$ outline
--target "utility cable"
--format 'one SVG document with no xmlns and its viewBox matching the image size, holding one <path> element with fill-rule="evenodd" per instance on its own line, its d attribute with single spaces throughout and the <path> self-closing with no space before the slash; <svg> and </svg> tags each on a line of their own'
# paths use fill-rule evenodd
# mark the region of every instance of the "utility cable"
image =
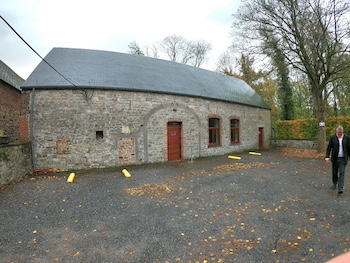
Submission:
<svg viewBox="0 0 350 263">
<path fill-rule="evenodd" d="M 57 70 L 47 61 L 33 48 L 28 44 L 25 40 L 10 24 L 1 16 L 0 17 L 11 29 L 30 49 L 43 61 L 57 73 L 72 85 L 72 86 L 77 87 L 75 84 L 68 79 L 62 74 Z"/>
</svg>

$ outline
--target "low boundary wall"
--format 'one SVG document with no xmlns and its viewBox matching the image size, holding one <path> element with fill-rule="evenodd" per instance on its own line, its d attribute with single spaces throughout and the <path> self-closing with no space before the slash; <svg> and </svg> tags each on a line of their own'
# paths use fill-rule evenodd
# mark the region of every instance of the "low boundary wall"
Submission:
<svg viewBox="0 0 350 263">
<path fill-rule="evenodd" d="M 27 143 L 4 144 L 0 144 L 0 187 L 19 180 L 29 175 L 32 170 L 32 162 L 31 147 L 29 142 Z"/>
<path fill-rule="evenodd" d="M 317 141 L 303 140 L 271 140 L 271 146 L 276 147 L 287 148 L 306 149 L 317 149 L 318 144 Z"/>
</svg>

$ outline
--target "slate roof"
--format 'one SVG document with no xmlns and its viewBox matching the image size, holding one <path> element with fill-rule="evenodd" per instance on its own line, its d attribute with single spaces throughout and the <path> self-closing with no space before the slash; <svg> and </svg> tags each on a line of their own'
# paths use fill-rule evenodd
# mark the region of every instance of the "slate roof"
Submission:
<svg viewBox="0 0 350 263">
<path fill-rule="evenodd" d="M 18 75 L 9 67 L 2 61 L 0 59 L 0 79 L 12 86 L 20 91 L 21 91 L 21 86 L 24 82 L 24 79 L 23 79 Z"/>
<path fill-rule="evenodd" d="M 44 60 L 39 64 L 21 87 L 23 90 L 35 88 L 38 89 L 63 89 L 67 88 L 72 89 L 78 88 L 83 89 L 109 89 L 160 93 L 198 97 L 231 102 L 254 106 L 269 109 L 269 107 L 255 91 L 243 81 L 223 74 L 203 69 L 169 61 L 136 55 L 105 51 L 65 48 L 53 48 L 44 59 L 55 69 L 54 71 Z"/>
</svg>

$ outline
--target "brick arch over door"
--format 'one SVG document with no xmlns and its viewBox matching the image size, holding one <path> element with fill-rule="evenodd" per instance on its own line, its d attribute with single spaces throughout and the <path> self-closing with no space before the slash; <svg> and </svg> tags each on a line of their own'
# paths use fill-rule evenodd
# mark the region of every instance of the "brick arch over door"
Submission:
<svg viewBox="0 0 350 263">
<path fill-rule="evenodd" d="M 147 163 L 149 162 L 148 147 L 148 127 L 149 121 L 153 115 L 157 113 L 158 111 L 171 108 L 174 109 L 181 109 L 185 110 L 191 114 L 193 116 L 197 123 L 198 127 L 200 127 L 200 120 L 194 110 L 185 105 L 178 103 L 167 103 L 155 108 L 150 111 L 146 115 L 144 119 L 143 126 L 144 147 L 144 154 L 145 162 Z M 201 139 L 200 129 L 198 129 L 198 140 L 199 158 L 201 155 L 201 142 L 200 137 Z"/>
</svg>

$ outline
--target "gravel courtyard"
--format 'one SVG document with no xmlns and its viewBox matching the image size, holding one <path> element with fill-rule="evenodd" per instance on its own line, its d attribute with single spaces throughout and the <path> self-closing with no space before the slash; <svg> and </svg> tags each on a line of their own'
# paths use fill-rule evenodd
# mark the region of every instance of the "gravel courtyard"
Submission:
<svg viewBox="0 0 350 263">
<path fill-rule="evenodd" d="M 126 167 L 132 176 L 126 179 L 119 168 L 99 170 L 75 171 L 76 177 L 73 183 L 65 182 L 70 172 L 33 176 L 0 189 L 0 262 L 94 262 L 108 263 L 117 262 L 184 262 L 189 263 L 202 262 L 257 262 L 323 262 L 350 250 L 350 172 L 347 166 L 344 194 L 339 197 L 336 191 L 331 189 L 331 165 L 326 163 L 322 158 L 301 152 L 288 155 L 288 149 L 272 149 L 261 152 L 261 157 L 245 153 L 237 154 L 242 160 L 233 160 L 223 156 L 196 159 L 192 162 L 186 161 Z"/>
</svg>

